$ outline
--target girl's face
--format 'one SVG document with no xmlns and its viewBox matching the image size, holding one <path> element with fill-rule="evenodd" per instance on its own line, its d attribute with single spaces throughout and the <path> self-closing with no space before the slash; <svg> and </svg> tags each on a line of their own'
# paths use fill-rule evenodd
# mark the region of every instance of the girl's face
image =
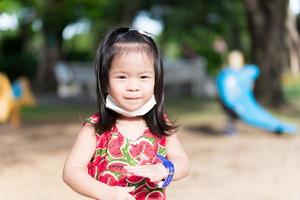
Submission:
<svg viewBox="0 0 300 200">
<path fill-rule="evenodd" d="M 144 105 L 152 96 L 154 92 L 155 75 L 154 66 L 154 60 L 144 52 L 130 51 L 126 53 L 120 55 L 116 55 L 113 59 L 110 67 L 109 74 L 109 93 L 114 100 L 116 104 L 122 108 L 127 111 L 134 111 L 138 109 Z"/>
</svg>

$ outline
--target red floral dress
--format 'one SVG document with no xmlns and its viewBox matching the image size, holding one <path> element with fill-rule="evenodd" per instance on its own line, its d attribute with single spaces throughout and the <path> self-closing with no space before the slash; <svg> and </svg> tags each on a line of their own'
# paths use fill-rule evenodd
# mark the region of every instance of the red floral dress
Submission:
<svg viewBox="0 0 300 200">
<path fill-rule="evenodd" d="M 107 131 L 101 134 L 96 134 L 96 148 L 94 156 L 88 165 L 88 173 L 97 180 L 102 182 L 111 186 L 115 186 L 130 187 L 134 186 L 135 190 L 131 193 L 135 198 L 137 200 L 166 200 L 164 189 L 158 187 L 147 178 L 136 176 L 132 176 L 128 177 L 124 168 L 124 166 L 131 166 L 142 165 L 151 163 L 154 164 L 160 162 L 155 155 L 158 154 L 166 156 L 167 152 L 166 145 L 166 137 L 159 137 L 150 132 L 150 131 L 147 127 L 142 135 L 135 140 L 130 140 L 120 133 L 115 125 L 114 125 L 110 131 Z M 87 124 L 95 125 L 99 119 L 99 115 L 94 115 L 87 119 Z"/>
</svg>

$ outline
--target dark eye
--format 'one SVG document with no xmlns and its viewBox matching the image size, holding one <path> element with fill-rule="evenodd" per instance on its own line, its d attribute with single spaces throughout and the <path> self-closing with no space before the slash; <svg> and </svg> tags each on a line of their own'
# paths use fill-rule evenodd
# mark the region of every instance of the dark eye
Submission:
<svg viewBox="0 0 300 200">
<path fill-rule="evenodd" d="M 151 77 L 150 76 L 144 75 L 139 78 L 143 79 L 147 79 Z"/>
<path fill-rule="evenodd" d="M 122 75 L 116 77 L 119 79 L 126 79 L 126 76 Z"/>
</svg>

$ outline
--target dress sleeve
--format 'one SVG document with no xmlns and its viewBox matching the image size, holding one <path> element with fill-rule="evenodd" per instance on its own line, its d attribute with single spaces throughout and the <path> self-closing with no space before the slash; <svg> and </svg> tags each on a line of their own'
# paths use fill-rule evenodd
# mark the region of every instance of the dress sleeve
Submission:
<svg viewBox="0 0 300 200">
<path fill-rule="evenodd" d="M 86 119 L 83 124 L 84 125 L 89 124 L 87 125 L 95 126 L 99 121 L 100 117 L 98 113 L 95 114 L 87 118 Z"/>
</svg>

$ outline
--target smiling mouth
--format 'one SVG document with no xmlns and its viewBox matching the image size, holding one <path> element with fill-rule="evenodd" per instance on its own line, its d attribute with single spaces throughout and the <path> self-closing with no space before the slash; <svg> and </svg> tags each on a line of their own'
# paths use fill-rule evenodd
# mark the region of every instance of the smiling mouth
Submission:
<svg viewBox="0 0 300 200">
<path fill-rule="evenodd" d="M 141 98 L 125 98 L 125 99 L 130 101 L 139 100 Z"/>
<path fill-rule="evenodd" d="M 135 103 L 139 100 L 137 99 L 127 99 L 126 98 L 127 102 L 131 103 Z"/>
</svg>

